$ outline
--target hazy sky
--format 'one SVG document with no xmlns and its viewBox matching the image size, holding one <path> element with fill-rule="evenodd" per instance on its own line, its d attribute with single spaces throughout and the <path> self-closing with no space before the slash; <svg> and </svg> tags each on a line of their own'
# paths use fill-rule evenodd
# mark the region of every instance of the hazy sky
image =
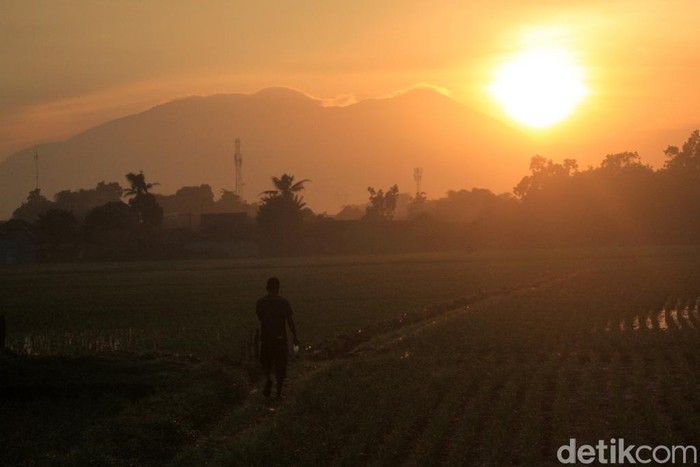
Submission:
<svg viewBox="0 0 700 467">
<path fill-rule="evenodd" d="M 591 95 L 570 119 L 539 136 L 545 140 L 581 143 L 588 139 L 645 130 L 687 127 L 700 122 L 700 32 L 696 24 L 700 14 L 700 2 L 694 0 L 664 1 L 494 1 L 490 2 L 314 1 L 237 2 L 233 1 L 63 1 L 3 0 L 0 32 L 0 159 L 32 143 L 61 139 L 106 120 L 145 109 L 153 105 L 185 95 L 224 92 L 250 92 L 272 85 L 289 86 L 338 103 L 387 94 L 422 83 L 439 86 L 463 103 L 495 116 L 503 117 L 484 91 L 499 60 L 531 44 L 558 44 L 569 48 L 585 68 Z"/>
</svg>

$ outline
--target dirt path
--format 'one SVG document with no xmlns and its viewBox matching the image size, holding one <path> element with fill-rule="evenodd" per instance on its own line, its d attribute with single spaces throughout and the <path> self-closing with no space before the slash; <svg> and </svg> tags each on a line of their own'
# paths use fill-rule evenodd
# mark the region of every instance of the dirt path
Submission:
<svg viewBox="0 0 700 467">
<path fill-rule="evenodd" d="M 388 352 L 408 336 L 415 336 L 438 323 L 448 320 L 458 315 L 471 312 L 475 306 L 485 301 L 503 297 L 516 293 L 536 290 L 569 279 L 572 275 L 565 275 L 491 291 L 481 291 L 476 294 L 428 306 L 420 310 L 405 313 L 398 318 L 370 324 L 354 334 L 339 335 L 308 347 L 297 356 L 290 358 L 289 376 L 285 383 L 284 398 L 280 400 L 273 398 L 266 399 L 262 395 L 262 380 L 258 377 L 252 376 L 248 398 L 235 410 L 238 415 L 247 418 L 246 422 L 239 425 L 233 431 L 226 431 L 227 422 L 222 423 L 219 438 L 223 440 L 225 446 L 231 446 L 247 433 L 259 428 L 284 412 L 296 395 L 297 391 L 318 374 L 324 372 L 341 361 L 366 355 L 377 355 Z M 256 369 L 250 366 L 256 366 L 258 362 L 251 362 L 248 369 L 252 375 L 257 375 Z"/>
</svg>

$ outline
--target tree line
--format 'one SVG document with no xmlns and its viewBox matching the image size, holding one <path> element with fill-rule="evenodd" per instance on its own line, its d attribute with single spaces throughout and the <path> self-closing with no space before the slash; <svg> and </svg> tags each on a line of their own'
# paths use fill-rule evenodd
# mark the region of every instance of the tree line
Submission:
<svg viewBox="0 0 700 467">
<path fill-rule="evenodd" d="M 69 258 L 119 259 L 143 257 L 177 257 L 183 255 L 183 244 L 197 238 L 196 226 L 204 213 L 245 213 L 251 221 L 242 226 L 232 241 L 244 239 L 255 242 L 261 254 L 319 254 L 488 248 L 696 243 L 700 238 L 700 132 L 694 131 L 681 147 L 670 146 L 665 150 L 666 160 L 664 166 L 656 170 L 643 162 L 635 151 L 605 155 L 599 166 L 580 169 L 576 159 L 565 159 L 560 162 L 538 155 L 531 159 L 530 172 L 517 183 L 511 193 L 496 194 L 486 189 L 448 191 L 444 197 L 429 199 L 425 193 L 405 194 L 395 184 L 386 190 L 369 187 L 366 205 L 346 206 L 335 216 L 318 215 L 306 206 L 302 194 L 310 181 L 287 174 L 272 178 L 272 189 L 261 193 L 257 203 L 246 203 L 231 191 L 223 190 L 216 201 L 210 185 L 183 187 L 171 196 L 151 193 L 156 183 L 147 181 L 143 172 L 126 174 L 127 187 L 123 188 L 117 183 L 99 183 L 94 189 L 58 192 L 50 202 L 35 189 L 14 213 L 12 218 L 24 220 L 40 233 L 47 258 L 59 258 L 61 250 Z M 186 216 L 187 222 L 174 227 L 163 221 L 176 214 Z"/>
</svg>

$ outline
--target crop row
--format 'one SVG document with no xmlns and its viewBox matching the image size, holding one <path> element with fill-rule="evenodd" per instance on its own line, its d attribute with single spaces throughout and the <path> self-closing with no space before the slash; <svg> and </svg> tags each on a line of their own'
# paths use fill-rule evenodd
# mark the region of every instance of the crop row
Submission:
<svg viewBox="0 0 700 467">
<path fill-rule="evenodd" d="M 700 279 L 692 262 L 677 260 L 668 268 L 614 261 L 597 268 L 583 269 L 571 277 L 500 297 L 490 298 L 457 312 L 390 334 L 391 346 L 373 345 L 382 351 L 360 353 L 296 383 L 294 399 L 275 415 L 272 424 L 261 423 L 241 435 L 222 460 L 246 463 L 438 465 L 557 465 L 556 449 L 575 437 L 579 443 L 595 444 L 599 439 L 622 438 L 633 444 L 696 444 L 700 436 L 700 365 L 697 314 Z M 652 319 L 652 326 L 633 329 L 635 317 Z M 265 445 L 279 446 L 274 455 L 266 454 Z M 604 327 L 622 321 L 626 327 Z"/>
</svg>

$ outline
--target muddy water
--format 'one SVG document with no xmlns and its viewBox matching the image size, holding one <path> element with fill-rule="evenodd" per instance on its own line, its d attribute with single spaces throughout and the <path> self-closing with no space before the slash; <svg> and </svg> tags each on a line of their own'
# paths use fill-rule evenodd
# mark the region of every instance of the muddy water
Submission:
<svg viewBox="0 0 700 467">
<path fill-rule="evenodd" d="M 662 309 L 657 312 L 652 311 L 634 316 L 630 324 L 625 318 L 616 318 L 607 320 L 604 325 L 601 323 L 596 323 L 593 328 L 594 332 L 598 331 L 613 332 L 617 331 L 624 332 L 632 332 L 644 330 L 658 330 L 663 332 L 676 331 L 700 330 L 700 296 L 696 300 L 687 305 L 680 301 L 675 303 L 669 302 Z"/>
</svg>

